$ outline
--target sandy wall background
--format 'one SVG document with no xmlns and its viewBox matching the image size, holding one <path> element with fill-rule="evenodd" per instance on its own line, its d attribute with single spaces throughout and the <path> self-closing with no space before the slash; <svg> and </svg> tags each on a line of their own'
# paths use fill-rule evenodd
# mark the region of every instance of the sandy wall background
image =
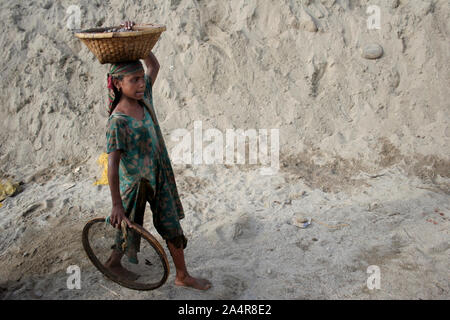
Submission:
<svg viewBox="0 0 450 320">
<path fill-rule="evenodd" d="M 106 73 L 109 65 L 101 65 L 67 27 L 69 5 L 78 5 L 81 10 L 81 28 L 115 25 L 126 18 L 139 22 L 162 23 L 168 27 L 153 50 L 162 65 L 154 89 L 154 104 L 169 147 L 175 144 L 168 138 L 174 129 L 185 128 L 192 131 L 194 121 L 202 120 L 203 129 L 216 128 L 224 132 L 228 128 L 245 129 L 280 128 L 280 156 L 286 167 L 303 160 L 319 164 L 347 161 L 345 165 L 353 168 L 382 168 L 398 164 L 425 179 L 436 179 L 437 175 L 448 176 L 449 145 L 450 135 L 447 92 L 449 83 L 449 2 L 433 0 L 415 1 L 347 1 L 343 0 L 273 1 L 137 1 L 132 2 L 112 1 L 57 1 L 1 2 L 0 24 L 5 31 L 0 38 L 2 49 L 0 67 L 2 79 L 0 113 L 0 168 L 4 174 L 32 180 L 41 169 L 82 166 L 80 174 L 95 175 L 100 173 L 96 160 L 105 149 L 106 99 Z M 381 30 L 367 30 L 367 6 L 376 4 L 381 8 Z M 384 55 L 375 61 L 362 58 L 362 48 L 376 42 L 383 47 Z"/>
<path fill-rule="evenodd" d="M 450 295 L 449 268 L 450 183 L 449 70 L 450 53 L 449 30 L 450 1 L 444 0 L 262 0 L 204 1 L 182 0 L 146 1 L 0 1 L 0 82 L 0 177 L 20 184 L 19 193 L 0 202 L 0 299 L 412 299 L 447 299 Z M 153 50 L 162 66 L 153 89 L 154 105 L 170 153 L 176 143 L 169 138 L 175 129 L 188 129 L 192 135 L 195 121 L 202 121 L 203 130 L 217 128 L 224 134 L 226 129 L 279 129 L 280 149 L 280 171 L 267 177 L 259 174 L 257 165 L 174 165 L 177 184 L 186 215 L 182 225 L 189 242 L 185 252 L 190 274 L 210 279 L 214 286 L 207 293 L 188 290 L 174 286 L 174 265 L 167 284 L 151 292 L 135 292 L 105 279 L 87 258 L 81 243 L 81 231 L 88 220 L 112 213 L 109 186 L 93 184 L 103 173 L 96 159 L 106 150 L 106 75 L 109 65 L 101 65 L 67 27 L 69 5 L 78 5 L 81 11 L 81 28 L 116 25 L 125 19 L 163 24 L 168 28 Z M 82 269 L 82 290 L 72 290 L 67 287 L 67 267 L 75 265 Z M 380 290 L 370 290 L 367 285 L 367 267 L 379 266 L 382 277 Z M 368 5 L 380 6 L 380 30 L 367 30 Z M 383 56 L 374 60 L 363 58 L 364 47 L 375 44 L 383 47 Z M 149 208 L 143 225 L 163 243 L 153 226 Z M 312 224 L 305 229 L 298 227 L 299 217 L 312 219 Z"/>
</svg>

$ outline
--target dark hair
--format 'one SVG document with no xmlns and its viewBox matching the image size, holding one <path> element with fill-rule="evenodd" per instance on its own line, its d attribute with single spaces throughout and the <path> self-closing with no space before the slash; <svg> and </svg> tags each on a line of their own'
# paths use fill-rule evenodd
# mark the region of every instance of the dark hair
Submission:
<svg viewBox="0 0 450 320">
<path fill-rule="evenodd" d="M 110 110 L 109 115 L 111 115 L 114 110 L 119 102 L 121 98 L 122 94 L 122 92 L 117 89 L 113 82 L 113 89 L 115 97 Z M 122 74 L 121 76 L 113 77 L 113 79 L 115 79 L 122 80 L 123 78 Z"/>
</svg>

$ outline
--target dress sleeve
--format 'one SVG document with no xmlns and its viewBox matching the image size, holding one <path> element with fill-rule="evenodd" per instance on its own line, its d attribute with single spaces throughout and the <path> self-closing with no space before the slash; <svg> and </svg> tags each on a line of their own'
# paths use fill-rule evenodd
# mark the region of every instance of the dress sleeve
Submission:
<svg viewBox="0 0 450 320">
<path fill-rule="evenodd" d="M 111 117 L 108 121 L 108 126 L 106 135 L 107 139 L 107 152 L 108 154 L 114 151 L 118 150 L 127 151 L 127 145 L 128 133 L 126 121 L 124 121 L 115 117 Z"/>
<path fill-rule="evenodd" d="M 145 81 L 145 85 L 144 98 L 152 105 L 153 105 L 152 96 L 152 81 L 150 77 L 146 74 L 144 76 Z"/>
</svg>

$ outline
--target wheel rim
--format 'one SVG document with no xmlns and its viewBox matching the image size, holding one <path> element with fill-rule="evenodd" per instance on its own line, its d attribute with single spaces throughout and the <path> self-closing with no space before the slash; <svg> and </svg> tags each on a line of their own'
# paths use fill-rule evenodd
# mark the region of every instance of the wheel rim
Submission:
<svg viewBox="0 0 450 320">
<path fill-rule="evenodd" d="M 138 290 L 153 290 L 158 288 L 166 282 L 170 271 L 168 260 L 164 250 L 160 243 L 146 230 L 142 227 L 132 222 L 131 223 L 132 229 L 139 233 L 143 239 L 149 243 L 151 248 L 155 250 L 162 264 L 164 270 L 162 278 L 158 282 L 147 284 L 139 283 L 121 278 L 116 275 L 107 269 L 95 254 L 89 242 L 89 232 L 94 225 L 98 223 L 105 223 L 105 218 L 96 218 L 87 222 L 83 229 L 82 236 L 82 241 L 83 247 L 89 259 L 99 271 L 111 280 L 127 288 Z"/>
</svg>

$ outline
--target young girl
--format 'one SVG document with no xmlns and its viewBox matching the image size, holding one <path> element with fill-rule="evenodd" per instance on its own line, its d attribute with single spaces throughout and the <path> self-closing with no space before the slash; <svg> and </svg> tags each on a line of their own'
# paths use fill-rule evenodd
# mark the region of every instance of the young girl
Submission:
<svg viewBox="0 0 450 320">
<path fill-rule="evenodd" d="M 137 275 L 124 268 L 121 264 L 121 259 L 125 253 L 131 263 L 137 263 L 137 254 L 140 244 L 140 237 L 131 230 L 128 230 L 126 250 L 122 251 L 123 236 L 119 228 L 123 219 L 130 227 L 129 220 L 142 226 L 146 202 L 149 202 L 153 215 L 153 223 L 157 231 L 165 240 L 176 268 L 175 284 L 203 290 L 210 288 L 211 284 L 208 280 L 191 277 L 186 268 L 183 251 L 187 244 L 187 240 L 183 233 L 179 220 L 184 218 L 184 211 L 179 197 L 173 172 L 168 154 L 154 110 L 152 96 L 152 89 L 159 70 L 159 63 L 152 52 L 144 61 L 148 69 L 146 74 L 140 61 L 135 61 L 112 64 L 108 76 L 109 100 L 109 115 L 107 133 L 108 177 L 112 200 L 112 211 L 109 222 L 118 229 L 113 251 L 105 266 L 118 276 L 130 279 L 137 279 Z M 127 21 L 123 24 L 129 30 L 134 23 Z"/>
</svg>

